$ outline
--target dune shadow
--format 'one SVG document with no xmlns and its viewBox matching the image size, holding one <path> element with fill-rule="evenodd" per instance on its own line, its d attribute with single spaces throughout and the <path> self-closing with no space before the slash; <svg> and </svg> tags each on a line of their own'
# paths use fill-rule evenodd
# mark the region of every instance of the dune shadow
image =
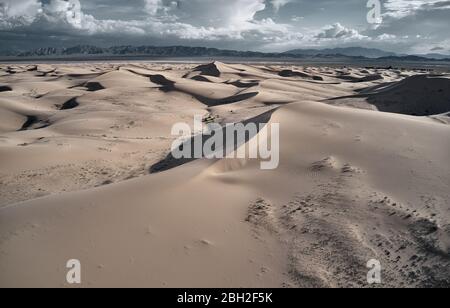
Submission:
<svg viewBox="0 0 450 308">
<path fill-rule="evenodd" d="M 249 93 L 239 94 L 224 98 L 220 99 L 214 99 L 198 95 L 193 95 L 189 93 L 186 93 L 191 95 L 194 97 L 199 101 L 209 107 L 224 105 L 230 104 L 242 101 L 252 98 L 258 95 L 260 93 L 258 92 L 251 92 Z"/>
<path fill-rule="evenodd" d="M 27 116 L 27 120 L 26 121 L 18 131 L 25 131 L 31 129 L 41 129 L 50 126 L 50 124 L 48 121 L 44 121 L 40 120 L 37 116 Z"/>
<path fill-rule="evenodd" d="M 277 73 L 280 77 L 287 78 L 298 77 L 314 81 L 324 81 L 323 77 L 316 75 L 309 74 L 302 72 L 290 70 L 283 70 Z"/>
<path fill-rule="evenodd" d="M 208 63 L 210 64 L 201 65 L 197 67 L 192 71 L 195 72 L 200 72 L 201 75 L 216 77 L 220 77 L 221 73 L 220 71 L 215 64 L 216 63 Z"/>
<path fill-rule="evenodd" d="M 190 95 L 196 99 L 200 102 L 209 107 L 230 104 L 238 102 L 252 98 L 258 95 L 260 92 L 254 92 L 239 94 L 234 95 L 220 99 L 215 99 L 192 93 L 189 91 L 182 90 L 176 87 L 176 83 L 168 79 L 162 75 L 150 75 L 150 81 L 161 86 L 159 89 L 165 93 L 173 91 L 177 91 L 185 94 Z"/>
<path fill-rule="evenodd" d="M 246 143 L 258 134 L 263 127 L 269 122 L 272 115 L 278 108 L 275 108 L 271 110 L 251 119 L 240 122 L 244 125 L 251 123 L 255 123 L 257 127 L 256 134 L 246 133 L 245 138 L 237 138 L 236 133 L 233 137 L 234 144 L 227 145 L 227 141 L 226 126 L 222 126 L 222 129 L 216 131 L 210 135 L 199 134 L 184 142 L 179 148 L 181 151 L 185 147 L 189 147 L 191 150 L 190 158 L 182 158 L 178 159 L 173 156 L 172 152 L 167 155 L 164 159 L 150 167 L 149 171 L 151 174 L 163 172 L 197 160 L 199 158 L 195 158 L 194 147 L 193 145 L 197 143 L 202 145 L 202 149 L 206 142 L 207 142 L 212 138 L 216 138 L 220 137 L 223 143 L 218 145 L 214 150 L 214 153 L 221 153 L 224 157 L 235 151 L 241 146 Z"/>
<path fill-rule="evenodd" d="M 68 110 L 73 109 L 79 106 L 79 103 L 77 102 L 77 98 L 73 98 L 63 104 L 59 109 L 60 110 Z"/>
<path fill-rule="evenodd" d="M 163 86 L 165 89 L 166 87 L 165 92 L 175 90 L 175 82 L 168 79 L 165 76 L 157 74 L 158 75 L 150 75 L 149 77 L 151 82 Z"/>
<path fill-rule="evenodd" d="M 234 86 L 240 88 L 249 88 L 257 86 L 261 83 L 260 82 L 255 80 L 255 81 L 244 82 L 240 80 L 236 80 L 238 81 L 230 82 L 226 82 L 225 84 L 233 85 Z"/>
<path fill-rule="evenodd" d="M 212 81 L 211 81 L 207 78 L 201 75 L 196 75 L 198 76 L 193 76 L 193 77 L 189 79 L 202 82 L 204 82 L 212 83 Z"/>
<path fill-rule="evenodd" d="M 376 74 L 374 75 L 370 75 L 362 77 L 358 77 L 349 75 L 344 75 L 334 76 L 334 78 L 342 80 L 347 82 L 356 83 L 370 82 L 373 81 L 384 80 L 384 78 L 382 75 Z"/>
<path fill-rule="evenodd" d="M 96 73 L 82 74 L 78 74 L 74 73 L 72 74 L 67 74 L 66 77 L 68 78 L 77 79 L 81 79 L 85 80 L 88 79 L 92 79 L 96 78 L 105 74 L 106 73 Z"/>
<path fill-rule="evenodd" d="M 278 75 L 281 77 L 295 77 L 310 78 L 311 76 L 305 73 L 297 71 L 289 70 L 283 70 L 278 73 Z"/>
<path fill-rule="evenodd" d="M 386 90 L 390 88 L 390 86 L 397 84 L 397 82 L 393 81 L 395 82 L 387 82 L 373 86 L 372 86 L 365 88 L 353 90 L 356 92 L 362 95 L 366 94 L 366 95 L 370 94 L 374 94 L 380 91 Z"/>
<path fill-rule="evenodd" d="M 88 82 L 84 84 L 84 87 L 90 92 L 94 92 L 106 89 L 98 82 Z"/>
<path fill-rule="evenodd" d="M 8 86 L 0 86 L 0 92 L 5 92 L 12 91 L 12 88 Z"/>
</svg>

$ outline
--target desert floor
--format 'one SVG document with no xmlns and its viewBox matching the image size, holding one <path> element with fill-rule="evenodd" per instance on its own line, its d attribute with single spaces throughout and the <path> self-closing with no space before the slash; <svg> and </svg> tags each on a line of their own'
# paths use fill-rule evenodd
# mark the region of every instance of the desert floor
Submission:
<svg viewBox="0 0 450 308">
<path fill-rule="evenodd" d="M 110 63 L 27 65 L 0 64 L 0 287 L 66 287 L 67 260 L 78 259 L 82 265 L 82 287 L 367 287 L 367 262 L 374 258 L 382 264 L 382 286 L 450 287 L 450 77 L 417 70 L 309 67 L 212 63 L 198 66 L 193 64 L 142 63 Z M 193 123 L 194 114 L 222 125 L 249 121 L 280 124 L 280 166 L 274 170 L 260 170 L 260 159 L 200 159 L 188 162 L 170 159 L 172 125 L 179 122 Z"/>
</svg>

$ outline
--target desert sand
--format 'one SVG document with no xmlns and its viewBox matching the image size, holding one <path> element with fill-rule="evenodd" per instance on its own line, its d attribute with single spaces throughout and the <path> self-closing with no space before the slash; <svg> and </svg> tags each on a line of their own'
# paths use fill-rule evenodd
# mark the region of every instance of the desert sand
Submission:
<svg viewBox="0 0 450 308">
<path fill-rule="evenodd" d="M 20 64 L 0 64 L 0 287 L 66 287 L 66 261 L 77 258 L 82 264 L 82 287 L 368 287 L 366 263 L 373 258 L 381 262 L 383 287 L 450 287 L 450 76 L 435 75 L 418 70 L 312 67 L 273 64 L 170 64 L 131 62 L 125 63 Z M 194 115 L 201 115 L 220 124 L 259 121 L 280 124 L 280 166 L 274 170 L 261 170 L 259 159 L 201 159 L 185 162 L 168 159 L 172 142 L 171 127 L 176 122 L 192 123 Z"/>
</svg>

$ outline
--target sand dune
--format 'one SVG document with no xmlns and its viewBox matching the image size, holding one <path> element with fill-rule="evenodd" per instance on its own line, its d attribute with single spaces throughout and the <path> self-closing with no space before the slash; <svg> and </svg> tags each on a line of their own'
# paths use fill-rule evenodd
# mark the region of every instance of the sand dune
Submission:
<svg viewBox="0 0 450 308">
<path fill-rule="evenodd" d="M 405 114 L 409 115 L 422 116 L 438 115 L 450 111 L 450 78 L 447 76 L 419 75 L 415 75 L 402 80 L 383 85 L 362 89 L 360 95 L 335 99 L 332 101 L 340 103 L 347 104 L 352 101 L 357 102 L 366 102 L 381 111 Z"/>
<path fill-rule="evenodd" d="M 83 266 L 83 287 L 143 286 L 149 287 L 366 287 L 367 261 L 377 258 L 383 266 L 383 286 L 450 287 L 449 163 L 450 145 L 448 118 L 450 95 L 447 76 L 419 75 L 417 71 L 371 69 L 229 64 L 216 62 L 198 66 L 189 64 L 172 65 L 145 63 L 106 64 L 0 65 L 0 192 L 0 287 L 47 286 L 65 287 L 66 260 L 79 259 Z M 260 170 L 260 159 L 176 160 L 170 154 L 172 124 L 180 122 L 192 123 L 195 114 L 220 124 L 257 122 L 280 124 L 280 166 L 274 170 Z M 262 131 L 235 146 L 257 146 L 256 137 L 264 137 Z"/>
</svg>

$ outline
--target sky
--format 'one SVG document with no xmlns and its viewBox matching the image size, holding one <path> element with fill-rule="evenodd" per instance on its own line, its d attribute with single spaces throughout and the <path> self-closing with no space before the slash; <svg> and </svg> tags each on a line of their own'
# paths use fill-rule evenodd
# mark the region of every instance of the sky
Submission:
<svg viewBox="0 0 450 308">
<path fill-rule="evenodd" d="M 439 53 L 450 54 L 450 1 L 437 0 L 250 0 L 44 0 L 0 0 L 0 50 L 28 50 L 41 47 L 69 47 L 80 44 L 90 44 L 103 47 L 122 45 L 150 45 L 163 46 L 176 45 L 212 47 L 228 49 L 276 52 L 300 48 L 326 48 L 355 46 L 379 48 L 384 50 L 412 54 Z"/>
</svg>

